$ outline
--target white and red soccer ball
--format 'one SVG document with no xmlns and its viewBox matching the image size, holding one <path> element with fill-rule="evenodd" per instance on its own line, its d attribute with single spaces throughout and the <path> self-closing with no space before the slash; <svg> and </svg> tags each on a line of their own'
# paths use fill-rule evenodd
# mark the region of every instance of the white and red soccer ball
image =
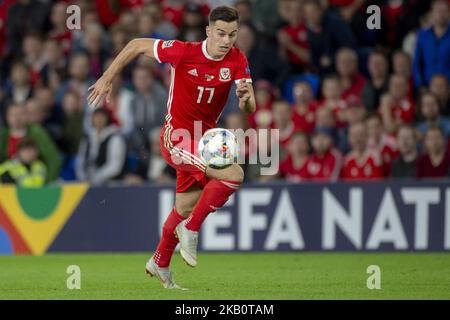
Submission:
<svg viewBox="0 0 450 320">
<path fill-rule="evenodd" d="M 226 167 L 236 162 L 239 155 L 239 145 L 236 136 L 229 130 L 221 128 L 215 128 L 206 131 L 200 140 L 198 146 L 199 154 L 207 166 L 218 169 Z"/>
</svg>

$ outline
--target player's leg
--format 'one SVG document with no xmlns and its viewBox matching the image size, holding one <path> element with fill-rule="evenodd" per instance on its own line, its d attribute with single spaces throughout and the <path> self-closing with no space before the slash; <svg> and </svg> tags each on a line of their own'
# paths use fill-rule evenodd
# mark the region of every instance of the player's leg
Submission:
<svg viewBox="0 0 450 320">
<path fill-rule="evenodd" d="M 148 274 L 152 276 L 157 276 L 162 284 L 166 288 L 180 288 L 173 280 L 169 267 L 171 258 L 178 243 L 178 239 L 175 235 L 175 228 L 179 223 L 188 217 L 199 198 L 202 191 L 195 186 L 191 186 L 186 192 L 180 193 L 176 193 L 176 198 L 175 205 L 164 223 L 160 241 L 154 254 L 147 264 L 146 269 Z"/>
<path fill-rule="evenodd" d="M 188 216 L 200 196 L 201 190 L 197 185 L 199 181 L 194 178 L 201 179 L 204 175 L 202 170 L 193 165 L 181 162 L 174 158 L 168 144 L 165 133 L 166 128 L 163 128 L 161 135 L 161 152 L 167 163 L 177 170 L 176 198 L 175 205 L 168 216 L 164 224 L 160 241 L 154 254 L 148 261 L 146 265 L 146 271 L 149 275 L 158 277 L 162 285 L 166 288 L 180 288 L 173 280 L 171 271 L 169 267 L 171 258 L 179 239 L 174 234 L 175 227 Z"/>
<path fill-rule="evenodd" d="M 186 192 L 180 193 L 176 193 L 176 198 L 175 205 L 164 223 L 160 242 L 154 254 L 154 259 L 159 267 L 169 267 L 171 258 L 178 243 L 178 239 L 175 235 L 175 229 L 178 224 L 189 216 L 198 200 L 202 191 L 195 186 L 190 187 Z"/>
<path fill-rule="evenodd" d="M 200 197 L 188 219 L 177 226 L 176 231 L 178 237 L 181 245 L 180 253 L 187 264 L 193 267 L 197 265 L 197 251 L 198 233 L 203 222 L 209 214 L 221 208 L 232 194 L 239 188 L 244 178 L 244 172 L 238 164 L 234 164 L 224 169 L 214 169 L 207 167 L 206 174 L 209 180 L 204 187 Z"/>
<path fill-rule="evenodd" d="M 186 192 L 180 193 L 176 193 L 175 206 L 176 211 L 182 216 L 185 218 L 189 217 L 191 213 L 201 194 L 202 190 L 200 189 L 195 185 L 191 186 Z"/>
<path fill-rule="evenodd" d="M 213 212 L 222 207 L 228 199 L 240 186 L 244 178 L 244 173 L 242 168 L 238 164 L 234 164 L 224 169 L 220 169 L 206 168 L 206 175 L 210 180 L 205 186 L 201 196 L 194 209 L 191 216 L 186 222 L 186 228 L 192 231 L 198 232 L 203 222 L 209 213 Z"/>
</svg>

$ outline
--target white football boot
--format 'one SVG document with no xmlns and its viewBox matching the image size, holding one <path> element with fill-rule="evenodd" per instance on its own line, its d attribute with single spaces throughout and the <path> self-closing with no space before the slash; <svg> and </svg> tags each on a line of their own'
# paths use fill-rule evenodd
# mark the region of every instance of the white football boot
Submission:
<svg viewBox="0 0 450 320">
<path fill-rule="evenodd" d="M 198 236 L 198 232 L 192 231 L 187 229 L 185 225 L 186 223 L 186 219 L 178 224 L 175 230 L 180 244 L 180 253 L 183 259 L 189 266 L 194 267 L 197 265 L 197 252 Z"/>
<path fill-rule="evenodd" d="M 167 289 L 173 289 L 188 290 L 185 288 L 183 288 L 176 284 L 173 278 L 172 272 L 171 272 L 169 268 L 163 268 L 159 267 L 153 259 L 153 257 L 146 263 L 145 272 L 151 277 L 156 276 L 159 280 L 163 287 Z"/>
</svg>

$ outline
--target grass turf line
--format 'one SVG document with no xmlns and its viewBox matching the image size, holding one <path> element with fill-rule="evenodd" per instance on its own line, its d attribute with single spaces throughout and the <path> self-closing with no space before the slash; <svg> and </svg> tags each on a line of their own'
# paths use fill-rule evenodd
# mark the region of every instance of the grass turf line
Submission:
<svg viewBox="0 0 450 320">
<path fill-rule="evenodd" d="M 38 257 L 28 256 L 0 256 L 0 299 L 283 299 L 450 299 L 450 253 L 199 253 L 199 265 L 195 268 L 189 268 L 183 263 L 178 253 L 172 258 L 172 268 L 177 282 L 190 290 L 184 291 L 163 289 L 155 278 L 149 278 L 144 271 L 144 265 L 150 254 L 55 254 Z M 81 269 L 81 290 L 67 290 L 66 282 L 69 275 L 65 271 L 69 265 L 78 265 Z M 381 269 L 381 290 L 369 290 L 366 286 L 367 279 L 370 275 L 366 273 L 368 265 L 378 265 Z"/>
</svg>

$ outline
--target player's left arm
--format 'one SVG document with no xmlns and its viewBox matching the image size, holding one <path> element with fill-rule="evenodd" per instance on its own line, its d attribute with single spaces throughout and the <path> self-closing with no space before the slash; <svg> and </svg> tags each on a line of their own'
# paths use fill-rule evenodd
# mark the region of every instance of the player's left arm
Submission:
<svg viewBox="0 0 450 320">
<path fill-rule="evenodd" d="M 243 112 L 247 113 L 251 113 L 255 112 L 256 108 L 256 104 L 253 87 L 251 83 L 246 81 L 245 79 L 242 79 L 237 83 L 236 94 L 239 99 L 239 107 Z"/>
</svg>

